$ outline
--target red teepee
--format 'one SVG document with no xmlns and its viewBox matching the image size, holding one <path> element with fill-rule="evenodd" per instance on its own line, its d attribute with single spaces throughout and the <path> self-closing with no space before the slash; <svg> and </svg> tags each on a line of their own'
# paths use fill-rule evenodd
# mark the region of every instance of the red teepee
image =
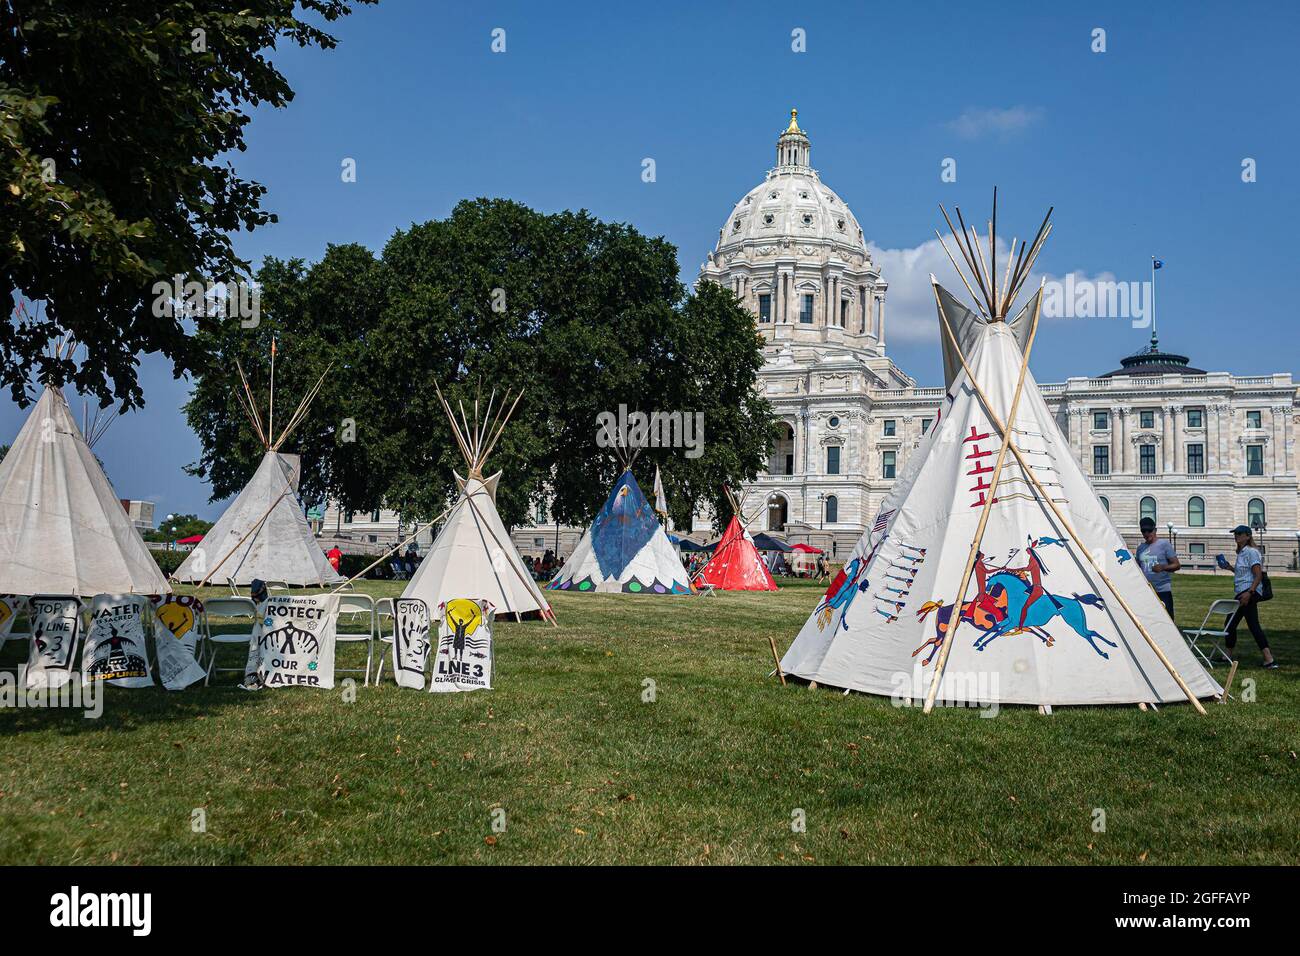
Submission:
<svg viewBox="0 0 1300 956">
<path fill-rule="evenodd" d="M 709 562 L 701 572 L 697 580 L 723 590 L 778 590 L 773 578 L 750 537 L 745 532 L 737 516 L 733 515 Z"/>
</svg>

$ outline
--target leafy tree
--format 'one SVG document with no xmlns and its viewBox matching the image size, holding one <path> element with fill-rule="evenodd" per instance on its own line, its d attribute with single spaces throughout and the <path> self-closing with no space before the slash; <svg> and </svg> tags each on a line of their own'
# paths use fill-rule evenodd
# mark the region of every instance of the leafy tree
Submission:
<svg viewBox="0 0 1300 956">
<path fill-rule="evenodd" d="M 170 519 L 164 519 L 157 529 L 146 532 L 143 537 L 148 541 L 167 542 L 179 540 L 196 535 L 206 534 L 214 524 L 191 514 L 173 515 Z"/>
<path fill-rule="evenodd" d="M 245 277 L 249 265 L 235 255 L 230 233 L 275 221 L 261 205 L 265 187 L 239 177 L 225 155 L 245 149 L 244 133 L 253 105 L 287 105 L 294 93 L 266 54 L 281 41 L 332 49 L 336 40 L 305 18 L 332 23 L 366 0 L 0 0 L 0 177 L 0 286 L 12 295 L 46 303 L 38 315 L 0 324 L 0 381 L 21 405 L 29 373 L 97 395 L 105 406 L 116 398 L 124 409 L 144 403 L 135 372 L 138 353 L 160 353 L 172 361 L 177 376 L 195 368 L 202 358 L 199 341 L 188 334 L 182 316 L 156 316 L 154 283 L 178 276 L 217 283 Z M 48 341 L 69 332 L 87 349 L 80 365 L 44 354 Z"/>
<path fill-rule="evenodd" d="M 700 502 L 720 499 L 722 482 L 747 480 L 764 467 L 774 430 L 770 408 L 753 387 L 763 355 L 752 317 L 729 291 L 707 282 L 691 293 L 679 282 L 675 247 L 622 224 L 602 223 L 583 211 L 545 215 L 509 201 L 480 199 L 460 203 L 448 219 L 419 224 L 394 235 L 378 260 L 358 246 L 331 246 L 317 265 L 267 260 L 258 276 L 263 285 L 263 322 L 257 330 L 206 329 L 213 357 L 186 411 L 205 448 L 193 472 L 212 478 L 216 498 L 232 493 L 247 480 L 261 455 L 233 396 L 235 355 L 261 384 L 268 378 L 269 337 L 279 335 L 285 361 L 277 365 L 277 394 L 301 395 L 334 362 L 309 421 L 285 449 L 302 453 L 304 498 L 318 500 L 328 494 L 355 511 L 392 506 L 412 518 L 437 516 L 455 494 L 451 470 L 465 471 L 434 387 L 471 418 L 476 397 L 482 414 L 493 390 L 525 390 L 488 467 L 507 473 L 497 504 L 507 524 L 523 523 L 544 500 L 560 522 L 585 523 L 597 512 L 621 466 L 612 452 L 597 447 L 598 415 L 620 409 L 704 414 L 704 434 L 700 457 L 687 458 L 682 448 L 649 448 L 637 459 L 637 476 L 648 492 L 656 463 L 661 466 L 675 516 L 683 522 Z M 342 441 L 345 420 L 355 424 L 356 441 Z"/>
</svg>

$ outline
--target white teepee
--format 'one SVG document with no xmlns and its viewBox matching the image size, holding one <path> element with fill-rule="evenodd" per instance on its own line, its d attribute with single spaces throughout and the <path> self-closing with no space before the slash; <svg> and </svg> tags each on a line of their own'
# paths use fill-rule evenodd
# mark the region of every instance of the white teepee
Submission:
<svg viewBox="0 0 1300 956">
<path fill-rule="evenodd" d="M 169 585 L 127 514 L 74 419 L 61 389 L 47 386 L 0 465 L 0 594 L 61 594 L 88 596 L 100 593 L 170 593 Z"/>
<path fill-rule="evenodd" d="M 973 312 L 934 284 L 945 348 L 948 392 L 937 419 L 863 536 L 780 663 L 785 673 L 822 684 L 926 703 L 1065 705 L 1173 702 L 1217 695 L 1222 691 L 1195 659 L 1140 571 L 1088 482 L 1027 369 L 1042 292 L 1010 320 L 1009 310 L 1049 229 L 1046 219 L 1028 256 L 1023 245 L 1013 274 L 1010 262 L 1000 291 L 996 266 L 989 270 L 976 238 L 952 231 L 981 295 Z M 1004 443 L 1003 422 L 1013 421 L 1011 439 Z"/>
<path fill-rule="evenodd" d="M 300 423 L 324 380 L 324 375 L 305 396 L 279 438 L 273 444 L 269 439 L 271 428 L 264 429 L 243 369 L 239 367 L 244 392 L 239 396 L 254 429 L 266 450 L 262 462 L 246 486 L 176 571 L 172 580 L 196 584 L 231 581 L 245 587 L 255 579 L 295 586 L 324 586 L 341 583 L 344 579 L 330 565 L 309 526 L 297 494 L 299 463 L 297 456 L 283 455 L 278 451 L 294 428 Z M 272 406 L 269 424 L 274 422 Z"/>
<path fill-rule="evenodd" d="M 492 421 L 493 391 L 485 413 L 486 425 L 479 425 L 476 402 L 473 429 L 466 418 L 463 431 L 446 400 L 438 393 L 468 467 L 468 478 L 454 475 L 461 493 L 424 559 L 402 593 L 402 597 L 423 600 L 434 618 L 440 617 L 440 607 L 447 601 L 460 598 L 485 599 L 495 605 L 498 613 L 522 614 L 536 611 L 554 623 L 553 611 L 524 564 L 495 508 L 495 495 L 501 472 L 485 479 L 482 471 L 488 455 L 499 439 L 522 392 L 506 412 L 509 394 L 498 408 L 497 421 Z"/>
</svg>

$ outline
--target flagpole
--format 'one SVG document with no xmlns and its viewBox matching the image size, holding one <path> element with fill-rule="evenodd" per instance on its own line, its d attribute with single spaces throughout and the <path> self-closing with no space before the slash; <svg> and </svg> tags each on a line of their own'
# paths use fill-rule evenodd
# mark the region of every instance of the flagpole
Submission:
<svg viewBox="0 0 1300 956">
<path fill-rule="evenodd" d="M 1156 257 L 1151 256 L 1151 298 L 1152 320 L 1152 341 L 1154 345 L 1157 341 L 1156 298 Z"/>
</svg>

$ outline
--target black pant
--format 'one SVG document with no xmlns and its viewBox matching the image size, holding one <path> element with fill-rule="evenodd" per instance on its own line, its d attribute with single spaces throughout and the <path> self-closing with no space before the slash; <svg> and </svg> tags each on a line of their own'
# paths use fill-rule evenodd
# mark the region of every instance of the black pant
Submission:
<svg viewBox="0 0 1300 956">
<path fill-rule="evenodd" d="M 1244 606 L 1239 606 L 1227 625 L 1226 647 L 1230 650 L 1235 648 L 1237 637 L 1237 628 L 1240 621 L 1244 618 L 1251 633 L 1261 651 L 1268 649 L 1269 644 L 1260 624 L 1258 612 L 1259 593 L 1251 590 L 1249 602 Z"/>
<path fill-rule="evenodd" d="M 1174 606 L 1172 592 L 1168 591 L 1163 592 L 1157 591 L 1157 595 L 1164 605 L 1171 619 L 1174 619 Z"/>
</svg>

